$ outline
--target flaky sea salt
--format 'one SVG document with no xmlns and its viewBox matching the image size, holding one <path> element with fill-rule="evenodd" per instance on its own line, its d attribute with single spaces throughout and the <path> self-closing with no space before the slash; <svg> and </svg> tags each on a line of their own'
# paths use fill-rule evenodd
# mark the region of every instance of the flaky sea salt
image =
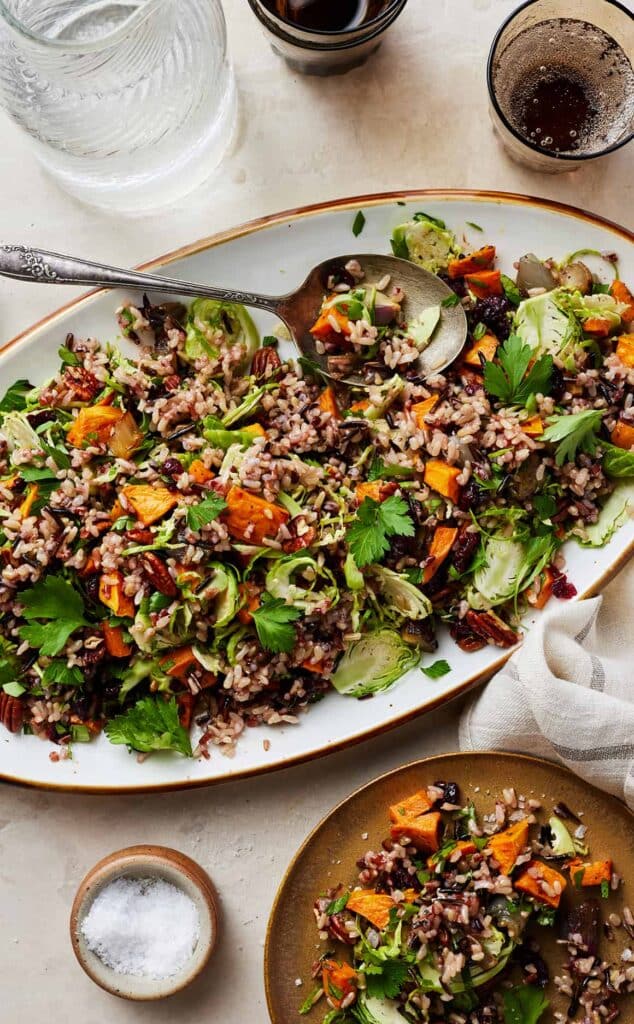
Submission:
<svg viewBox="0 0 634 1024">
<path fill-rule="evenodd" d="M 167 978 L 178 973 L 192 956 L 199 938 L 200 922 L 198 911 L 191 898 L 171 883 L 161 879 L 122 877 L 107 884 L 95 899 L 81 924 L 81 931 L 90 950 L 117 973 L 159 979 Z"/>
</svg>

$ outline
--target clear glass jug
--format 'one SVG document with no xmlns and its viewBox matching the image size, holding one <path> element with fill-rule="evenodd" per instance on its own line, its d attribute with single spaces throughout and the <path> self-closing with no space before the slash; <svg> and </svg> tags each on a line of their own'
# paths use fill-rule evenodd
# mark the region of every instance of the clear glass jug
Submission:
<svg viewBox="0 0 634 1024">
<path fill-rule="evenodd" d="M 236 109 L 235 83 L 226 50 L 226 27 L 220 0 L 0 0 L 0 103 L 32 139 L 39 160 L 63 188 L 89 204 L 133 214 L 168 203 L 199 185 L 220 161 L 232 138 Z"/>
</svg>

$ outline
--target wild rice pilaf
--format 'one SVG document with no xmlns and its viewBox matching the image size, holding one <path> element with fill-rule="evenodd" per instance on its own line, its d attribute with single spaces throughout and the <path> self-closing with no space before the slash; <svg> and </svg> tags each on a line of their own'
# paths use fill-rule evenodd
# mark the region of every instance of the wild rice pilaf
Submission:
<svg viewBox="0 0 634 1024">
<path fill-rule="evenodd" d="M 615 281 L 603 285 L 576 256 L 558 264 L 522 257 L 516 283 L 495 269 L 495 248 L 488 245 L 466 255 L 443 223 L 422 214 L 394 230 L 393 250 L 437 272 L 451 287 L 443 307 L 463 303 L 470 326 L 466 350 L 448 372 L 422 380 L 415 362 L 445 312 L 441 306 L 408 323 L 405 297 L 396 281 L 368 282 L 354 261 L 324 282 L 325 301 L 311 332 L 336 381 L 325 380 L 316 365 L 279 356 L 276 338 L 261 339 L 244 308 L 197 299 L 188 310 L 179 304 L 124 306 L 117 312 L 122 335 L 139 345 L 135 360 L 97 341 L 69 336 L 60 350 L 61 369 L 46 385 L 14 382 L 0 403 L 0 720 L 9 730 L 31 732 L 59 744 L 55 758 L 104 729 L 110 740 L 143 752 L 164 748 L 191 754 L 190 729 L 195 724 L 195 752 L 207 757 L 211 744 L 229 750 L 246 726 L 296 722 L 298 713 L 332 689 L 362 699 L 386 687 L 436 649 L 435 629 L 441 620 L 464 651 L 517 643 L 522 609 L 575 595 L 559 550 L 565 538 L 600 547 L 625 519 L 634 487 L 634 299 L 618 275 L 614 256 L 603 259 Z M 350 389 L 341 379 L 361 368 L 369 389 Z M 432 678 L 451 670 L 445 661 L 424 666 Z"/>
<path fill-rule="evenodd" d="M 558 803 L 548 821 L 540 824 L 541 802 L 519 794 L 509 785 L 486 813 L 479 816 L 472 801 L 462 803 L 457 783 L 438 781 L 404 797 L 389 808 L 390 834 L 379 849 L 367 850 L 358 862 L 358 883 L 347 889 L 340 885 L 319 896 L 314 905 L 316 924 L 325 949 L 312 968 L 317 983 L 300 1008 L 300 1013 L 323 1017 L 324 1024 L 395 1024 L 446 1021 L 458 1024 L 537 1024 L 555 996 L 560 1006 L 551 1006 L 549 1019 L 597 1024 L 614 1021 L 634 991 L 634 919 L 631 909 L 616 902 L 622 881 L 609 856 L 597 860 L 589 856 L 587 826 L 566 804 Z M 546 929 L 555 929 L 560 953 L 552 979 L 541 941 Z"/>
</svg>

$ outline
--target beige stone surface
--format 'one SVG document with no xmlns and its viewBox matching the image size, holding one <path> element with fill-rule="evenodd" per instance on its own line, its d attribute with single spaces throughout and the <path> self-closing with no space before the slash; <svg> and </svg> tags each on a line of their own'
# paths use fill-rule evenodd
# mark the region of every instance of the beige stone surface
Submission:
<svg viewBox="0 0 634 1024">
<path fill-rule="evenodd" d="M 457 747 L 456 704 L 346 753 L 267 777 L 188 794 L 100 799 L 0 787 L 0 1020 L 8 1024 L 57 1020 L 99 1024 L 223 1021 L 263 1024 L 267 1019 L 262 980 L 263 941 L 269 907 L 288 860 L 319 818 L 354 787 L 410 759 Z M 241 124 L 234 150 L 212 182 L 168 212 L 138 221 L 113 217 L 80 207 L 56 188 L 35 164 L 25 139 L 1 115 L 0 180 L 2 238 L 125 264 L 134 264 L 241 221 L 284 208 L 346 195 L 399 188 L 466 186 L 524 192 L 574 203 L 634 226 L 633 147 L 573 174 L 543 176 L 514 165 L 497 146 L 487 121 L 484 73 L 486 54 L 495 29 L 515 4 L 508 0 L 412 0 L 377 56 L 365 67 L 345 77 L 322 81 L 294 76 L 271 54 L 245 0 L 224 0 L 241 96 Z M 95 988 L 75 964 L 67 934 L 67 922 L 75 887 L 92 863 L 114 849 L 141 841 L 173 845 L 197 859 L 209 871 L 220 891 L 223 909 L 222 942 L 208 972 L 191 990 L 162 1005 L 123 1003 Z M 0 335 L 4 340 L 55 307 L 61 294 L 0 280 Z"/>
</svg>

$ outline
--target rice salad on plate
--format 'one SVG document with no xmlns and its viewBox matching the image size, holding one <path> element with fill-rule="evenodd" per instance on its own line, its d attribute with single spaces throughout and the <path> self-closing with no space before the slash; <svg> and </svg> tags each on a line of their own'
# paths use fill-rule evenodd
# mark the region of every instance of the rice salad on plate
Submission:
<svg viewBox="0 0 634 1024">
<path fill-rule="evenodd" d="M 625 520 L 634 496 L 634 297 L 619 276 L 616 255 L 581 252 L 557 261 L 523 255 L 507 276 L 497 268 L 494 244 L 468 251 L 441 221 L 422 213 L 393 231 L 393 252 L 438 274 L 452 289 L 443 303 L 411 321 L 398 280 L 369 281 L 355 260 L 330 275 L 311 331 L 321 363 L 299 358 L 276 336 L 261 338 L 244 307 L 199 298 L 190 304 L 125 303 L 116 313 L 121 334 L 136 346 L 133 358 L 115 345 L 69 335 L 59 349 L 60 371 L 42 386 L 15 380 L 0 399 L 0 723 L 12 733 L 32 733 L 55 744 L 52 759 L 69 757 L 73 745 L 101 733 L 143 756 L 160 749 L 208 758 L 214 746 L 229 754 L 245 727 L 297 722 L 298 715 L 333 689 L 347 698 L 369 699 L 417 664 L 433 680 L 451 669 L 433 657 L 442 624 L 464 651 L 517 645 L 524 611 L 576 595 L 560 550 L 565 540 L 602 547 Z M 464 351 L 447 371 L 423 380 L 416 365 L 449 307 L 461 303 L 470 327 Z M 363 375 L 365 388 L 346 384 L 350 372 Z"/>
<path fill-rule="evenodd" d="M 620 895 L 622 880 L 610 854 L 592 856 L 590 831 L 579 815 L 560 800 L 547 817 L 541 800 L 522 795 L 509 785 L 495 800 L 487 789 L 489 811 L 479 815 L 472 801 L 463 801 L 457 783 L 439 780 L 404 796 L 385 810 L 390 832 L 379 849 L 366 850 L 357 861 L 358 876 L 353 886 L 338 885 L 319 895 L 313 905 L 321 952 L 311 971 L 316 982 L 298 1010 L 326 1024 L 396 1024 L 447 1020 L 455 1024 L 536 1024 L 541 1018 L 597 1024 L 615 1020 L 634 991 L 634 917 Z M 557 934 L 556 959 L 543 948 L 549 932 Z"/>
</svg>

